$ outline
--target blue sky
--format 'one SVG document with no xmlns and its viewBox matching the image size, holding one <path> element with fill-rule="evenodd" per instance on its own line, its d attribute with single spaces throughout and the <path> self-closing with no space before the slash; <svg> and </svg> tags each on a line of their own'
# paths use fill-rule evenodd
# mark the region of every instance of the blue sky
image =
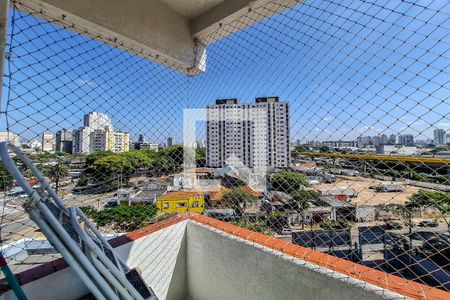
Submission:
<svg viewBox="0 0 450 300">
<path fill-rule="evenodd" d="M 174 136 L 180 141 L 182 133 L 182 108 L 201 108 L 213 103 L 216 98 L 237 98 L 242 102 L 253 102 L 255 97 L 276 95 L 290 103 L 291 136 L 293 140 L 355 139 L 359 135 L 392 134 L 410 133 L 420 139 L 431 138 L 433 129 L 438 128 L 450 129 L 450 104 L 449 23 L 450 5 L 444 1 L 380 1 L 370 2 L 344 0 L 337 4 L 331 1 L 307 1 L 208 46 L 207 71 L 192 79 L 166 68 L 22 13 L 14 12 L 14 32 L 11 48 L 11 60 L 5 72 L 12 75 L 4 84 L 2 111 L 7 110 L 10 129 L 26 138 L 36 138 L 45 130 L 55 131 L 63 127 L 74 128 L 81 126 L 82 115 L 93 110 L 108 113 L 117 129 L 127 131 L 135 138 L 141 132 L 150 140 L 163 142 L 167 136 Z M 2 118 L 1 131 L 6 127 Z"/>
</svg>

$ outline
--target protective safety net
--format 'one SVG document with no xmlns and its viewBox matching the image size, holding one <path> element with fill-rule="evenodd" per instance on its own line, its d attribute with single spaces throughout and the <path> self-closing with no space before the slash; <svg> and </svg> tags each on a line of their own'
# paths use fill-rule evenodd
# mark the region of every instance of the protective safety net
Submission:
<svg viewBox="0 0 450 300">
<path fill-rule="evenodd" d="M 198 42 L 206 47 L 206 70 L 194 76 L 188 76 L 154 56 L 67 21 L 63 16 L 57 19 L 27 5 L 27 1 L 10 1 L 1 110 L 0 138 L 19 146 L 48 178 L 67 206 L 78 205 L 107 238 L 141 228 L 183 212 L 195 212 L 342 258 L 417 282 L 450 291 L 450 88 L 449 26 L 450 3 L 440 0 L 406 1 L 360 1 L 306 0 L 292 6 L 276 0 L 231 20 Z M 22 205 L 29 199 L 1 164 L 0 173 L 1 250 L 12 270 L 16 274 L 60 257 L 26 213 Z M 31 186 L 39 187 L 30 171 L 22 168 Z"/>
</svg>

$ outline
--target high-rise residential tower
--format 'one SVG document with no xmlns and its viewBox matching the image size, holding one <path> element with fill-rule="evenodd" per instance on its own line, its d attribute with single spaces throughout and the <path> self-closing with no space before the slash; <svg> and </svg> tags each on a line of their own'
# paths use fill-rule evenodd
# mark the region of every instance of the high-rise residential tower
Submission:
<svg viewBox="0 0 450 300">
<path fill-rule="evenodd" d="M 216 100 L 216 104 L 207 107 L 207 165 L 211 167 L 222 167 L 226 165 L 226 160 L 232 158 L 239 159 L 246 167 L 262 166 L 280 168 L 285 168 L 289 166 L 290 158 L 289 109 L 288 102 L 280 102 L 278 97 L 262 97 L 256 99 L 255 103 L 247 104 L 239 104 L 237 99 L 222 99 Z"/>
<path fill-rule="evenodd" d="M 73 153 L 82 154 L 87 154 L 101 151 L 124 152 L 129 151 L 129 134 L 124 132 L 115 132 L 110 118 L 105 114 L 97 112 L 90 112 L 84 116 L 84 126 L 73 132 Z"/>
<path fill-rule="evenodd" d="M 69 153 L 71 154 L 73 150 L 73 134 L 71 130 L 67 129 L 63 129 L 56 132 L 56 139 L 55 150 L 64 152 Z"/>
<path fill-rule="evenodd" d="M 173 137 L 168 137 L 167 140 L 167 147 L 169 147 L 175 145 L 175 138 Z"/>
<path fill-rule="evenodd" d="M 445 130 L 441 129 L 435 129 L 433 133 L 434 133 L 434 144 L 437 145 L 444 145 L 446 143 L 445 138 Z"/>
<path fill-rule="evenodd" d="M 52 132 L 44 132 L 42 135 L 42 151 L 49 152 L 51 152 L 55 150 L 55 141 Z"/>
<path fill-rule="evenodd" d="M 408 146 L 414 146 L 414 138 L 412 134 L 403 134 L 398 136 L 398 144 Z"/>
</svg>

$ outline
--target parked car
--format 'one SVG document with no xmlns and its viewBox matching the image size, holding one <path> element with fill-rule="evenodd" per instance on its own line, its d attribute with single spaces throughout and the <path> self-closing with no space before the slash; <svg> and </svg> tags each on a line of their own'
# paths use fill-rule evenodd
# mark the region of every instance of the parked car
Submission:
<svg viewBox="0 0 450 300">
<path fill-rule="evenodd" d="M 422 221 L 417 225 L 420 227 L 438 227 L 438 223 L 437 221 L 433 221 L 425 220 L 426 221 Z"/>
<path fill-rule="evenodd" d="M 280 233 L 282 234 L 280 235 L 291 235 L 292 233 L 292 229 L 290 228 L 286 228 L 286 227 L 282 229 Z"/>
<path fill-rule="evenodd" d="M 110 200 L 103 206 L 106 208 L 110 208 L 114 207 L 118 205 L 117 202 L 117 201 L 115 198 L 114 200 Z"/>
<path fill-rule="evenodd" d="M 403 224 L 407 227 L 411 227 L 411 228 L 416 226 L 417 225 L 413 222 L 406 222 Z"/>
<path fill-rule="evenodd" d="M 387 222 L 385 225 L 385 229 L 388 230 L 399 230 L 403 228 L 403 227 L 400 223 L 394 222 Z"/>
</svg>

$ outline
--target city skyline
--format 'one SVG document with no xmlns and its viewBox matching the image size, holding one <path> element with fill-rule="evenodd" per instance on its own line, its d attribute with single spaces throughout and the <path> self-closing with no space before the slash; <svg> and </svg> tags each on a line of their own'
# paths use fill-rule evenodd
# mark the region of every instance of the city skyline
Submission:
<svg viewBox="0 0 450 300">
<path fill-rule="evenodd" d="M 312 140 L 290 138 L 290 144 L 305 144 L 317 142 L 353 142 L 357 143 L 359 138 L 381 138 L 385 135 L 388 139 L 393 136 L 395 136 L 397 140 L 399 136 L 412 135 L 415 144 L 423 144 L 425 141 L 427 144 L 442 145 L 449 143 L 450 131 L 445 129 L 432 127 L 433 132 L 437 130 L 443 131 L 442 136 L 444 143 L 435 143 L 433 138 L 429 137 L 426 139 L 422 139 L 409 133 L 399 134 L 391 133 L 387 132 L 376 135 L 360 135 L 353 140 L 351 139 L 327 139 L 323 138 L 321 139 L 317 138 Z M 57 134 L 61 131 L 69 131 L 72 133 L 78 129 L 65 128 L 61 128 L 54 131 L 48 130 L 41 133 L 37 133 L 33 138 L 27 139 L 20 135 L 12 131 L 9 132 L 12 136 L 13 139 L 18 140 L 23 144 L 34 141 L 38 142 L 42 140 L 42 135 L 47 132 L 49 132 L 55 135 L 55 144 L 57 143 L 56 138 Z M 159 138 L 150 140 L 146 139 L 145 142 L 154 143 L 161 145 L 168 145 L 168 141 L 171 139 L 178 142 L 169 143 L 172 145 L 181 144 L 175 136 L 167 136 L 169 137 L 160 136 Z M 138 142 L 141 136 L 145 137 L 145 134 L 132 132 L 130 135 L 138 138 L 130 138 L 129 141 Z M 206 137 L 195 140 L 198 142 L 206 142 Z M 403 144 L 396 141 L 397 142 L 380 143 L 378 144 Z M 1 140 L 6 140 L 7 132 L 5 131 L 0 131 L 6 136 Z M 379 143 L 373 143 L 375 145 Z"/>
<path fill-rule="evenodd" d="M 407 134 L 412 134 L 415 140 L 434 140 L 434 131 L 437 129 L 442 129 L 446 134 L 450 129 L 450 121 L 448 122 L 437 122 L 439 123 L 429 125 L 426 131 L 429 134 L 417 133 L 417 130 L 410 128 L 409 130 L 405 128 L 399 132 L 396 132 L 390 127 L 384 129 L 372 127 L 364 127 L 343 133 L 341 133 L 337 130 L 333 132 L 325 128 L 321 128 L 317 127 L 312 130 L 316 133 L 306 135 L 302 137 L 296 136 L 291 136 L 291 141 L 295 141 L 299 139 L 305 142 L 311 140 L 325 141 L 330 140 L 355 140 L 360 136 L 380 136 L 383 134 L 389 135 L 394 134 L 398 135 Z M 59 130 L 66 129 L 74 130 L 78 126 L 76 123 L 69 126 L 56 126 L 52 128 L 45 128 L 42 132 L 38 132 L 32 128 L 23 132 L 19 133 L 13 130 L 9 131 L 21 136 L 19 137 L 28 141 L 35 140 L 40 140 L 42 133 L 48 131 L 56 134 Z M 161 144 L 165 144 L 169 136 L 174 137 L 178 141 L 182 139 L 182 127 L 176 133 L 172 132 L 165 136 L 155 134 L 152 130 L 148 130 L 147 133 L 142 131 L 136 132 L 130 131 L 131 140 L 137 141 L 140 134 L 144 134 L 146 137 L 151 136 L 148 140 Z M 204 135 L 198 138 L 200 140 L 206 140 L 206 127 L 203 125 L 203 130 L 197 131 Z M 130 126 L 125 126 L 120 121 L 114 124 L 119 128 L 126 128 Z M 6 131 L 5 125 L 0 125 L 1 131 Z M 249 104 L 252 102 L 243 101 L 242 104 Z M 111 120 L 115 121 L 115 117 L 111 115 Z M 100 112 L 102 110 L 94 110 Z M 80 119 L 85 115 L 84 113 Z M 325 118 L 324 122 L 327 122 Z"/>
</svg>

